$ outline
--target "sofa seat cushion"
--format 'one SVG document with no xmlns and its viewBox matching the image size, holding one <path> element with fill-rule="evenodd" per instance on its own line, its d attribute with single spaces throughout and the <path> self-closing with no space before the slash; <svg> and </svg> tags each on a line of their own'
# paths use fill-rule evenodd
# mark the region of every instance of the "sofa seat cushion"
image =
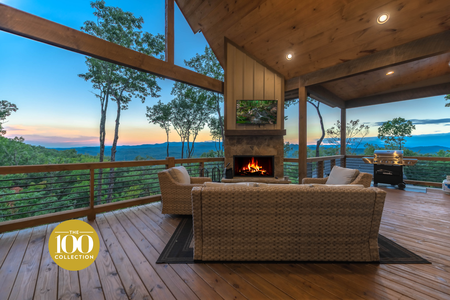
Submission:
<svg viewBox="0 0 450 300">
<path fill-rule="evenodd" d="M 169 169 L 169 173 L 175 181 L 181 184 L 190 184 L 190 177 L 185 167 L 184 166 L 181 166 L 177 167 L 173 167 Z"/>
<path fill-rule="evenodd" d="M 334 166 L 327 180 L 326 184 L 349 184 L 355 179 L 358 174 L 358 170 L 354 169 L 343 168 L 338 166 Z"/>
<path fill-rule="evenodd" d="M 364 185 L 360 184 L 330 184 L 332 185 L 325 184 L 327 185 L 319 184 L 308 184 L 308 186 L 312 187 L 329 188 L 333 189 L 340 188 L 347 188 L 356 189 L 360 189 L 364 188 Z"/>
<path fill-rule="evenodd" d="M 226 187 L 237 186 L 258 187 L 259 184 L 257 183 L 251 182 L 247 182 L 229 183 L 211 182 L 205 182 L 203 185 L 207 187 Z"/>
</svg>

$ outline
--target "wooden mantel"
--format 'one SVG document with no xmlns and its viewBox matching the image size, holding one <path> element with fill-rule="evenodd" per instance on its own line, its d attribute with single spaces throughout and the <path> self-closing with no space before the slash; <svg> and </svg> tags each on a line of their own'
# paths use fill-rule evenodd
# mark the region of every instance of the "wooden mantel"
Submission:
<svg viewBox="0 0 450 300">
<path fill-rule="evenodd" d="M 286 131 L 285 129 L 281 129 L 279 130 L 225 130 L 225 136 L 282 136 L 286 135 Z"/>
</svg>

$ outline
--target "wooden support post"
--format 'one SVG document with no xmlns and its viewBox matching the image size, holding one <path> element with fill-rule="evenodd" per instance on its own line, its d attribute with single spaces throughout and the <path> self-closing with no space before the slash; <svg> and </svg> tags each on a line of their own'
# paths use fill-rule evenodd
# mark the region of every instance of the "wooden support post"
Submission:
<svg viewBox="0 0 450 300">
<path fill-rule="evenodd" d="M 204 177 L 204 162 L 200 162 L 199 164 L 200 166 L 199 177 Z"/>
<path fill-rule="evenodd" d="M 341 143 L 340 151 L 340 155 L 346 155 L 346 110 L 345 108 L 341 108 L 341 135 L 340 139 Z M 346 167 L 346 159 L 345 157 L 341 159 L 341 167 Z"/>
<path fill-rule="evenodd" d="M 298 134 L 299 136 L 299 148 L 298 167 L 299 183 L 301 183 L 303 178 L 307 178 L 307 92 L 305 86 L 299 88 L 299 130 Z"/>
<path fill-rule="evenodd" d="M 166 160 L 167 160 L 166 169 L 170 168 L 175 167 L 175 158 L 173 157 L 167 157 Z"/>
<path fill-rule="evenodd" d="M 317 178 L 323 178 L 324 176 L 324 161 L 318 161 L 317 164 Z"/>
<path fill-rule="evenodd" d="M 330 170 L 336 165 L 336 161 L 337 160 L 334 159 L 330 160 Z"/>
<path fill-rule="evenodd" d="M 90 211 L 87 217 L 88 217 L 88 220 L 91 221 L 95 220 L 96 216 L 95 211 L 94 213 L 94 208 L 95 202 L 94 204 L 95 198 L 95 169 L 91 167 L 90 172 Z"/>
<path fill-rule="evenodd" d="M 165 3 L 165 61 L 173 65 L 174 63 L 174 0 L 166 0 Z"/>
</svg>

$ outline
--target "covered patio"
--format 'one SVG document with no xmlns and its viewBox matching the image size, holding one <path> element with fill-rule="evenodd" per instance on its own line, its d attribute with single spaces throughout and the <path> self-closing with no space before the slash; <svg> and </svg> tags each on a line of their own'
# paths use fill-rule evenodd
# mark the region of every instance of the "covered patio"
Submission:
<svg viewBox="0 0 450 300">
<path fill-rule="evenodd" d="M 245 152 L 256 145 L 236 146 L 242 137 L 252 137 L 252 142 L 272 146 L 279 172 L 297 184 L 305 177 L 325 177 L 334 165 L 370 172 L 359 156 L 347 154 L 344 146 L 336 156 L 307 158 L 307 96 L 341 110 L 341 123 L 346 124 L 347 109 L 446 94 L 450 94 L 450 14 L 450 2 L 412 0 L 405 3 L 394 1 L 265 1 L 221 1 L 177 0 L 177 4 L 194 32 L 202 31 L 225 71 L 225 82 L 174 65 L 174 0 L 166 0 L 166 55 L 163 61 L 10 7 L 0 3 L 0 30 L 58 47 L 223 94 L 225 98 L 225 157 L 182 159 L 170 157 L 162 160 L 0 167 L 0 175 L 11 176 L 0 181 L 20 180 L 20 174 L 30 174 L 49 185 L 45 190 L 64 195 L 64 200 L 54 199 L 45 207 L 33 204 L 7 207 L 4 221 L 0 222 L 0 299 L 364 299 L 450 299 L 450 197 L 436 189 L 428 188 L 422 193 L 383 188 L 388 192 L 379 233 L 428 260 L 433 264 L 348 264 L 308 263 L 303 264 L 239 263 L 155 264 L 157 259 L 180 221 L 178 216 L 161 214 L 161 196 L 156 172 L 183 164 L 192 176 L 199 176 L 206 166 L 223 168 L 238 151 Z M 54 264 L 48 250 L 49 235 L 59 222 L 79 218 L 92 225 L 100 236 L 100 253 L 94 264 L 81 271 L 67 271 Z M 278 100 L 279 109 L 278 122 L 265 127 L 250 125 L 236 126 L 236 100 Z M 286 132 L 284 125 L 284 102 L 299 98 L 299 158 L 285 158 L 282 149 Z M 432 169 L 449 170 L 450 158 L 432 157 L 413 157 L 419 160 L 416 171 L 405 182 L 409 184 L 439 188 L 442 182 L 430 177 L 423 179 Z M 128 172 L 122 186 L 136 186 L 136 193 L 105 203 L 97 200 L 111 192 L 98 181 L 101 170 Z M 63 190 L 57 182 L 77 182 L 79 189 Z M 377 24 L 377 17 L 388 11 L 391 23 Z M 346 139 L 345 125 L 341 127 L 341 141 Z M 66 175 L 65 171 L 78 171 L 79 175 Z M 393 70 L 397 77 L 386 76 Z"/>
<path fill-rule="evenodd" d="M 88 222 L 99 232 L 101 247 L 97 261 L 86 269 L 76 272 L 64 270 L 55 264 L 46 249 L 49 235 L 57 223 L 4 233 L 0 240 L 1 299 L 192 299 L 450 299 L 450 257 L 448 251 L 450 244 L 450 204 L 446 195 L 434 192 L 420 193 L 386 189 L 388 194 L 383 215 L 380 233 L 429 260 L 432 264 L 340 264 L 317 263 L 297 264 L 271 264 L 263 263 L 231 264 L 213 263 L 191 264 L 154 264 L 181 219 L 176 216 L 161 214 L 159 202 L 97 215 L 96 221 Z"/>
</svg>

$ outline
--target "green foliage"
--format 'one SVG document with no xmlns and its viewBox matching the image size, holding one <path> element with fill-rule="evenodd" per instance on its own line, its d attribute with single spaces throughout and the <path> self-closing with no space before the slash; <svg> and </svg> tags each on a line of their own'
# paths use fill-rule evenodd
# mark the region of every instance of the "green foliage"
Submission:
<svg viewBox="0 0 450 300">
<path fill-rule="evenodd" d="M 182 144 L 182 159 L 185 153 L 187 159 L 193 155 L 194 151 L 195 142 L 199 132 L 203 129 L 210 119 L 213 110 L 207 103 L 207 95 L 204 90 L 190 86 L 186 84 L 177 82 L 175 83 L 171 93 L 175 98 L 170 103 L 172 110 L 172 125 L 180 137 Z"/>
<path fill-rule="evenodd" d="M 5 100 L 1 100 L 0 103 L 0 137 L 6 134 L 6 130 L 3 127 L 4 122 L 8 116 L 10 116 L 12 112 L 16 112 L 18 109 L 16 105 L 12 103 Z"/>
<path fill-rule="evenodd" d="M 355 120 L 350 120 L 346 125 L 346 153 L 352 155 L 356 154 L 356 151 L 359 147 L 361 143 L 364 138 L 369 132 L 370 127 L 364 123 L 360 123 L 359 119 Z M 328 142 L 336 146 L 336 148 L 340 148 L 341 142 L 341 124 L 339 120 L 332 127 L 326 130 Z"/>
<path fill-rule="evenodd" d="M 289 157 L 289 153 L 293 150 L 295 149 L 290 145 L 290 143 L 289 142 L 285 142 L 284 147 L 284 157 Z M 297 152 L 297 158 L 298 156 L 298 150 Z"/>
<path fill-rule="evenodd" d="M 172 114 L 172 108 L 171 103 L 164 104 L 159 99 L 158 103 L 151 107 L 147 107 L 147 111 L 146 115 L 149 122 L 153 124 L 157 124 L 166 131 L 166 139 L 167 145 L 166 154 L 169 158 L 169 138 L 171 122 Z"/>
<path fill-rule="evenodd" d="M 448 95 L 446 95 L 445 98 L 446 101 L 450 101 L 450 94 Z M 447 104 L 446 102 L 445 107 L 450 107 L 450 102 L 448 103 Z"/>
<path fill-rule="evenodd" d="M 161 90 L 156 81 L 156 76 L 130 68 L 103 61 L 95 58 L 86 57 L 86 64 L 88 68 L 88 72 L 84 74 L 79 74 L 78 76 L 92 83 L 93 87 L 96 91 L 95 96 L 100 99 L 101 107 L 100 134 L 100 161 L 103 161 L 104 147 L 106 132 L 105 126 L 108 103 L 110 99 L 116 102 L 117 106 L 117 111 L 116 122 L 113 146 L 111 150 L 111 160 L 114 162 L 120 121 L 120 111 L 128 109 L 128 104 L 133 98 L 137 98 L 144 102 L 147 96 L 156 97 L 160 97 L 157 93 Z M 142 17 L 136 17 L 130 12 L 125 12 L 121 9 L 117 7 L 111 7 L 105 6 L 105 1 L 96 1 L 91 3 L 91 7 L 95 9 L 94 14 L 97 18 L 96 22 L 92 21 L 86 21 L 81 29 L 86 33 L 133 50 L 139 52 L 152 56 L 156 56 L 163 52 L 165 48 L 164 36 L 160 34 L 155 36 L 149 33 L 142 31 L 142 25 L 144 21 Z"/>
<path fill-rule="evenodd" d="M 384 123 L 378 129 L 378 138 L 384 141 L 387 146 L 394 147 L 398 147 L 399 150 L 401 150 L 403 145 L 406 143 L 406 137 L 411 137 L 412 130 L 415 130 L 415 125 L 409 120 L 405 120 L 404 118 L 398 117 Z"/>
<path fill-rule="evenodd" d="M 236 110 L 237 117 L 236 124 L 276 124 L 277 118 L 277 101 L 269 100 L 257 100 L 249 101 L 243 100 L 245 101 L 238 101 L 237 104 L 237 112 Z"/>
</svg>

